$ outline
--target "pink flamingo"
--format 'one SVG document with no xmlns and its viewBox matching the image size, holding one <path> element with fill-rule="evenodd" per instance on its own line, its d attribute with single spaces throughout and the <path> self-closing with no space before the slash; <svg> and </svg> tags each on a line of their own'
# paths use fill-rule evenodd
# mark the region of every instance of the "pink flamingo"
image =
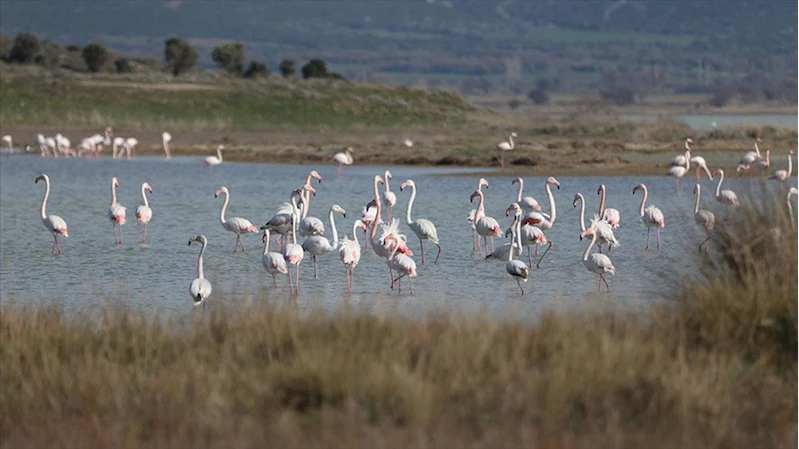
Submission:
<svg viewBox="0 0 799 449">
<path fill-rule="evenodd" d="M 292 228 L 292 222 L 291 213 L 299 213 L 297 198 L 302 198 L 303 193 L 303 189 L 310 189 L 312 193 L 316 191 L 310 185 L 306 184 L 302 189 L 296 189 L 292 191 L 290 198 L 290 203 L 284 203 L 279 207 L 275 213 L 266 223 L 262 229 L 266 228 L 280 236 L 276 238 L 276 242 L 281 249 L 285 245 L 285 241 Z M 281 236 L 284 241 L 279 241 Z"/>
<path fill-rule="evenodd" d="M 196 241 L 202 244 L 197 263 L 198 276 L 190 285 L 190 294 L 194 301 L 194 307 L 203 304 L 204 306 L 204 301 L 209 297 L 212 291 L 212 287 L 209 281 L 204 278 L 203 267 L 203 255 L 207 245 L 207 238 L 203 235 L 197 235 L 190 238 L 188 242 L 189 246 Z"/>
<path fill-rule="evenodd" d="M 221 164 L 223 161 L 222 152 L 225 148 L 224 145 L 219 145 L 216 150 L 217 152 L 217 156 L 208 156 L 202 159 L 202 163 L 206 166 L 209 167 Z"/>
<path fill-rule="evenodd" d="M 502 237 L 504 234 L 497 220 L 491 217 L 486 217 L 484 210 L 484 195 L 482 191 L 476 189 L 470 197 L 470 202 L 473 202 L 473 198 L 479 198 L 478 206 L 476 210 L 474 225 L 479 236 L 483 236 L 486 255 L 488 252 L 487 237 L 491 237 L 491 251 L 495 251 L 494 241 L 494 237 Z M 478 250 L 483 251 L 482 250 L 478 239 Z"/>
<path fill-rule="evenodd" d="M 773 180 L 784 181 L 790 177 L 792 173 L 792 156 L 795 154 L 793 150 L 790 150 L 788 156 L 788 167 L 787 171 L 785 170 L 779 170 L 775 171 L 773 175 L 768 179 Z"/>
<path fill-rule="evenodd" d="M 556 206 L 550 186 L 554 185 L 559 191 L 560 187 L 560 182 L 553 177 L 548 177 L 545 182 L 545 188 L 549 202 L 551 216 L 541 212 L 535 211 L 527 213 L 523 222 L 528 222 L 540 228 L 544 231 L 551 229 L 555 222 L 557 214 Z"/>
<path fill-rule="evenodd" d="M 273 287 L 277 287 L 276 278 L 277 273 L 287 275 L 288 273 L 286 262 L 282 254 L 275 252 L 269 252 L 270 238 L 270 230 L 262 228 L 263 230 L 262 242 L 264 243 L 264 248 L 262 258 L 262 264 L 267 272 L 273 277 Z"/>
<path fill-rule="evenodd" d="M 740 159 L 738 164 L 738 168 L 737 172 L 741 170 L 746 170 L 748 175 L 749 170 L 754 163 L 762 158 L 758 145 L 758 142 L 762 142 L 762 139 L 758 137 L 755 141 L 754 144 L 755 151 L 750 151 L 744 154 Z"/>
<path fill-rule="evenodd" d="M 401 285 L 400 280 L 407 275 L 410 288 L 411 295 L 414 294 L 412 283 L 412 278 L 417 276 L 417 269 L 415 261 L 410 257 L 404 254 L 398 252 L 402 240 L 395 235 L 391 235 L 384 240 L 389 249 L 389 254 L 387 257 L 387 262 L 391 271 L 399 273 L 395 279 L 392 274 L 391 289 L 396 284 L 398 287 L 398 294 L 401 294 Z M 399 223 L 396 219 L 394 222 Z"/>
<path fill-rule="evenodd" d="M 530 196 L 523 197 L 524 180 L 520 177 L 516 177 L 512 182 L 512 184 L 518 183 L 519 187 L 517 195 L 517 202 L 523 210 L 527 212 L 536 211 L 540 211 L 541 207 L 537 200 Z"/>
<path fill-rule="evenodd" d="M 117 202 L 116 187 L 120 186 L 117 177 L 113 177 L 111 184 L 111 204 L 108 209 L 107 214 L 115 234 L 115 244 L 122 244 L 122 231 L 121 226 L 126 223 L 126 208 Z"/>
<path fill-rule="evenodd" d="M 152 187 L 146 182 L 141 185 L 141 192 L 143 200 L 143 204 L 138 207 L 136 211 L 137 227 L 137 241 L 138 241 L 140 230 L 140 224 L 143 224 L 143 243 L 147 244 L 147 228 L 152 216 L 152 211 L 149 206 L 147 197 L 145 191 L 146 190 L 152 193 Z"/>
<path fill-rule="evenodd" d="M 597 194 L 600 195 L 599 216 L 604 220 L 608 222 L 613 229 L 618 228 L 620 223 L 620 213 L 617 209 L 613 208 L 605 208 L 605 198 L 606 188 L 604 184 L 600 184 Z"/>
<path fill-rule="evenodd" d="M 241 234 L 250 232 L 253 233 L 259 233 L 258 229 L 248 220 L 238 217 L 233 217 L 226 221 L 225 214 L 229 201 L 229 190 L 224 185 L 215 192 L 215 198 L 224 193 L 225 197 L 220 214 L 220 221 L 224 229 L 228 231 L 236 234 L 236 241 L 234 244 L 234 252 L 236 252 L 239 244 L 241 244 L 242 252 L 246 251 L 245 247 L 241 238 Z"/>
<path fill-rule="evenodd" d="M 376 218 L 376 207 L 370 206 L 365 206 L 362 211 L 360 219 L 367 227 L 367 229 L 371 227 Z M 366 249 L 369 242 L 367 235 L 368 231 L 364 229 L 364 249 Z"/>
<path fill-rule="evenodd" d="M 513 251 L 508 251 L 506 267 L 506 272 L 515 279 L 522 295 L 525 294 L 521 285 L 521 281 L 527 282 L 529 275 L 529 271 L 527 265 L 520 260 L 513 260 Z M 515 242 L 520 249 L 522 247 L 521 234 L 520 230 L 521 226 L 521 217 L 522 211 L 520 206 L 516 203 L 512 203 L 506 211 L 507 216 L 512 209 L 514 213 L 514 220 L 511 229 L 511 240 Z"/>
<path fill-rule="evenodd" d="M 690 169 L 690 163 L 689 152 L 686 152 L 686 165 L 679 165 L 670 167 L 670 168 L 666 174 L 667 176 L 671 176 L 675 178 L 675 191 L 679 192 L 679 184 L 682 177 L 687 174 Z"/>
<path fill-rule="evenodd" d="M 313 263 L 314 273 L 314 278 L 317 279 L 317 257 L 333 251 L 337 249 L 339 243 L 337 230 L 335 224 L 334 213 L 341 213 L 346 219 L 346 213 L 344 209 L 335 203 L 330 209 L 329 214 L 329 220 L 333 236 L 333 240 L 332 245 L 327 238 L 321 235 L 314 235 L 307 238 L 303 241 L 302 246 L 303 250 L 309 252 Z"/>
<path fill-rule="evenodd" d="M 45 192 L 41 206 L 41 218 L 44 225 L 52 234 L 54 239 L 54 243 L 52 251 L 53 254 L 62 254 L 62 251 L 57 239 L 59 235 L 66 237 L 68 237 L 68 231 L 66 222 L 60 217 L 56 215 L 46 216 L 46 206 L 50 192 L 50 183 L 49 176 L 45 174 L 41 174 L 35 178 L 35 185 L 40 180 L 45 181 Z"/>
<path fill-rule="evenodd" d="M 603 282 L 606 286 L 608 292 L 609 290 L 609 286 L 603 275 L 608 274 L 615 275 L 615 268 L 607 255 L 599 253 L 595 253 L 591 254 L 590 251 L 596 241 L 597 237 L 595 228 L 589 228 L 580 233 L 580 239 L 588 235 L 592 236 L 591 242 L 590 242 L 583 255 L 583 263 L 586 269 L 599 275 L 598 291 L 601 290 L 601 286 Z"/>
<path fill-rule="evenodd" d="M 695 203 L 695 212 L 694 217 L 696 224 L 702 226 L 706 232 L 706 239 L 699 244 L 699 252 L 701 252 L 702 246 L 711 239 L 710 230 L 714 229 L 715 221 L 715 216 L 711 211 L 703 209 L 699 209 L 701 191 L 701 187 L 699 183 L 696 183 L 693 192 L 696 198 Z M 707 252 L 707 246 L 705 248 Z"/>
<path fill-rule="evenodd" d="M 733 191 L 728 189 L 721 190 L 721 186 L 724 179 L 724 171 L 721 169 L 717 169 L 715 173 L 720 176 L 716 189 L 715 193 L 715 197 L 718 202 L 724 205 L 725 209 L 725 220 L 729 219 L 729 206 L 739 206 L 740 204 L 737 194 Z"/>
<path fill-rule="evenodd" d="M 515 147 L 515 142 L 514 140 L 517 136 L 516 132 L 512 132 L 509 137 L 508 141 L 504 141 L 497 144 L 496 148 L 499 152 L 500 156 L 499 159 L 501 167 L 503 170 L 505 166 L 504 161 L 504 153 L 513 150 Z"/>
<path fill-rule="evenodd" d="M 513 251 L 513 257 L 520 257 L 524 247 L 527 248 L 528 258 L 528 262 L 532 267 L 532 252 L 529 247 L 535 244 L 538 250 L 538 245 L 550 243 L 549 246 L 537 263 L 535 268 L 540 268 L 540 264 L 547 253 L 552 246 L 552 242 L 549 242 L 541 229 L 530 224 L 520 223 L 519 233 L 521 241 L 521 245 L 517 244 L 515 239 L 512 238 L 510 242 L 502 245 L 490 254 L 485 257 L 486 260 L 493 258 L 499 260 L 506 260 L 511 250 Z M 507 217 L 516 203 L 512 203 L 505 211 Z M 509 235 L 513 233 L 513 223 L 510 228 L 505 233 Z"/>
<path fill-rule="evenodd" d="M 766 150 L 766 155 L 765 160 L 761 160 L 757 162 L 757 168 L 765 172 L 766 170 L 770 168 L 770 150 Z"/>
<path fill-rule="evenodd" d="M 287 264 L 295 266 L 296 276 L 296 284 L 294 290 L 297 294 L 299 292 L 300 280 L 300 264 L 304 256 L 304 252 L 302 246 L 298 244 L 296 239 L 297 231 L 297 226 L 298 216 L 296 212 L 291 212 L 292 232 L 292 242 L 285 244 L 283 248 L 283 256 Z M 289 270 L 289 274 L 290 292 L 292 283 L 291 274 Z"/>
<path fill-rule="evenodd" d="M 610 252 L 612 248 L 619 246 L 619 243 L 615 236 L 611 226 L 607 221 L 600 219 L 598 215 L 594 215 L 594 217 L 591 221 L 591 227 L 596 229 L 599 241 L 598 248 L 600 253 L 602 253 L 601 246 L 603 244 L 608 244 L 608 252 Z M 578 200 L 581 204 L 580 221 L 580 232 L 585 231 L 585 199 L 581 193 L 576 193 L 573 202 L 573 207 L 576 207 Z"/>
<path fill-rule="evenodd" d="M 387 216 L 387 221 L 391 223 L 393 216 L 393 209 L 396 203 L 397 198 L 394 192 L 390 191 L 389 180 L 392 179 L 392 175 L 390 171 L 386 170 L 384 174 L 384 185 L 385 189 L 382 195 L 382 199 L 383 203 L 386 208 Z"/>
<path fill-rule="evenodd" d="M 333 155 L 330 160 L 337 162 L 337 177 L 341 176 L 341 169 L 342 165 L 352 165 L 354 161 L 353 154 L 354 150 L 353 147 L 349 147 L 343 152 L 339 152 Z"/>
<path fill-rule="evenodd" d="M 352 280 L 354 273 L 354 269 L 359 263 L 361 256 L 361 249 L 357 237 L 358 229 L 362 229 L 365 232 L 367 228 L 365 224 L 362 220 L 359 219 L 354 222 L 352 231 L 353 235 L 353 240 L 349 240 L 345 234 L 339 249 L 339 256 L 341 261 L 345 267 L 345 273 L 347 281 L 348 292 L 352 292 Z"/>
<path fill-rule="evenodd" d="M 643 190 L 643 197 L 640 206 L 639 214 L 643 223 L 647 228 L 647 237 L 645 251 L 649 246 L 649 240 L 651 227 L 656 227 L 657 233 L 657 250 L 660 251 L 660 229 L 664 227 L 665 223 L 663 214 L 658 207 L 650 205 L 645 210 L 645 205 L 648 195 L 648 189 L 644 184 L 640 184 L 635 186 L 632 193 L 635 194 L 636 191 Z"/>
<path fill-rule="evenodd" d="M 479 246 L 479 237 L 475 235 L 476 229 L 474 224 L 476 212 L 476 209 L 472 209 L 467 217 L 467 221 L 469 222 L 471 230 L 472 236 L 472 242 L 473 246 L 472 251 L 478 250 Z M 489 186 L 488 181 L 481 177 L 478 182 L 477 190 L 481 190 L 484 185 L 487 189 Z"/>
<path fill-rule="evenodd" d="M 319 184 L 323 180 L 316 170 L 312 170 L 306 177 L 302 192 L 303 193 L 302 200 L 303 205 L 299 227 L 300 236 L 323 235 L 325 230 L 323 221 L 316 217 L 308 217 L 308 213 L 310 208 L 310 200 L 312 192 L 315 196 L 316 191 L 310 184 L 312 178 L 317 180 Z"/>
<path fill-rule="evenodd" d="M 420 242 L 422 263 L 425 263 L 423 240 L 428 239 L 438 247 L 437 255 L 434 264 L 438 262 L 442 248 L 439 242 L 437 234 L 437 230 L 434 224 L 430 220 L 421 218 L 414 220 L 411 219 L 411 214 L 414 201 L 416 197 L 416 187 L 414 181 L 409 179 L 402 183 L 400 189 L 402 191 L 407 187 L 411 187 L 411 194 L 406 211 L 406 223 L 416 235 Z"/>
<path fill-rule="evenodd" d="M 686 138 L 685 143 L 685 152 L 683 155 L 679 155 L 674 158 L 671 163 L 671 166 L 687 166 L 690 158 L 691 150 L 689 144 L 693 143 L 692 138 Z"/>
</svg>

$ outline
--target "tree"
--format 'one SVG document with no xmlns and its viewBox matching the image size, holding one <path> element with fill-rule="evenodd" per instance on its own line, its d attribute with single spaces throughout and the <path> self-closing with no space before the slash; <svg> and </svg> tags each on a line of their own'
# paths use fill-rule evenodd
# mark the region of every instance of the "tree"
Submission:
<svg viewBox="0 0 799 449">
<path fill-rule="evenodd" d="M 319 59 L 313 59 L 301 67 L 302 75 L 304 79 L 315 78 L 323 78 L 328 77 L 328 74 L 326 64 L 323 60 Z"/>
<path fill-rule="evenodd" d="M 237 42 L 231 42 L 222 44 L 214 48 L 212 52 L 212 58 L 217 64 L 221 68 L 231 73 L 237 74 L 241 75 L 244 68 L 245 53 L 244 44 Z"/>
<path fill-rule="evenodd" d="M 8 57 L 9 62 L 24 64 L 30 63 L 34 61 L 39 52 L 40 48 L 39 40 L 34 34 L 22 32 L 17 35 Z"/>
<path fill-rule="evenodd" d="M 107 49 L 101 44 L 95 42 L 84 47 L 82 51 L 82 57 L 88 68 L 92 72 L 99 72 L 103 68 L 107 61 L 109 55 Z"/>
<path fill-rule="evenodd" d="M 130 73 L 134 71 L 133 65 L 129 59 L 125 58 L 120 58 L 115 61 L 115 65 L 117 73 Z"/>
<path fill-rule="evenodd" d="M 268 67 L 264 63 L 257 61 L 251 61 L 249 67 L 244 73 L 244 78 L 268 77 L 270 74 Z"/>
<path fill-rule="evenodd" d="M 178 37 L 171 37 L 165 41 L 165 57 L 167 65 L 173 75 L 176 76 L 192 68 L 196 63 L 198 56 L 196 50 L 187 43 L 183 41 Z"/>
<path fill-rule="evenodd" d="M 279 68 L 282 76 L 286 78 L 290 78 L 294 76 L 296 72 L 295 63 L 293 60 L 285 59 L 280 63 Z"/>
</svg>

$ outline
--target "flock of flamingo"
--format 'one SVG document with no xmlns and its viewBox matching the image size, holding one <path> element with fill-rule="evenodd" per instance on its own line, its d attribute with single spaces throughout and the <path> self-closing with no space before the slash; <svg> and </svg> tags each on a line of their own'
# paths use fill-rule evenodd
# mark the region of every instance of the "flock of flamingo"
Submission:
<svg viewBox="0 0 799 449">
<path fill-rule="evenodd" d="M 376 255 L 385 259 L 391 288 L 401 293 L 401 279 L 407 277 L 411 295 L 413 291 L 412 278 L 417 276 L 417 266 L 404 234 L 400 233 L 400 219 L 393 217 L 398 195 L 390 189 L 391 171 L 373 177 L 373 196 L 352 226 L 352 239 L 347 235 L 340 239 L 335 223 L 335 215 L 348 213 L 340 206 L 334 203 L 327 214 L 333 242 L 325 236 L 325 224 L 319 218 L 308 216 L 311 200 L 316 193 L 311 180 L 321 183 L 322 178 L 316 170 L 311 170 L 300 187 L 291 191 L 287 202 L 260 228 L 242 217 L 225 217 L 231 191 L 222 185 L 214 196 L 224 195 L 219 220 L 224 229 L 235 234 L 234 252 L 245 249 L 241 234 L 261 232 L 263 247 L 262 264 L 277 288 L 277 275 L 286 275 L 291 293 L 300 291 L 300 266 L 305 254 L 310 254 L 316 279 L 318 258 L 336 250 L 345 269 L 348 291 L 352 291 L 354 270 L 361 260 L 361 245 L 358 239 L 358 230 L 364 233 L 364 248 L 370 246 Z M 489 186 L 487 179 L 481 178 L 468 200 L 478 203 L 466 218 L 472 229 L 472 250 L 482 252 L 486 258 L 506 261 L 505 271 L 516 281 L 520 294 L 525 294 L 521 282 L 527 282 L 534 255 L 538 256 L 540 245 L 548 246 L 535 264 L 537 269 L 552 246 L 545 233 L 553 227 L 557 218 L 557 210 L 551 187 L 560 188 L 560 182 L 553 177 L 546 178 L 545 187 L 550 213 L 541 212 L 541 206 L 535 198 L 524 195 L 524 181 L 519 176 L 511 182 L 518 185 L 517 196 L 504 212 L 513 222 L 504 232 L 497 219 L 486 215 L 483 188 Z M 619 210 L 605 207 L 606 186 L 600 185 L 597 190 L 600 200 L 598 212 L 585 225 L 585 198 L 580 192 L 573 197 L 573 208 L 580 204 L 580 239 L 591 238 L 581 258 L 586 270 L 598 275 L 598 291 L 603 284 L 610 291 L 605 275 L 614 275 L 616 270 L 608 254 L 620 244 L 613 231 L 619 228 L 621 219 Z M 685 153 L 675 157 L 667 174 L 676 178 L 675 185 L 679 191 L 679 180 L 689 172 L 692 162 L 696 167 L 696 180 L 700 180 L 701 168 L 711 181 L 718 176 L 714 197 L 725 209 L 725 220 L 729 218 L 730 208 L 740 205 L 736 192 L 722 188 L 724 173 L 723 169 L 710 170 L 702 156 L 691 155 L 691 139 L 685 139 Z M 424 218 L 413 218 L 412 211 L 417 194 L 416 184 L 409 178 L 400 185 L 400 191 L 410 190 L 404 222 L 419 241 L 422 265 L 425 261 L 424 240 L 438 247 L 434 263 L 438 263 L 442 249 L 435 224 Z M 660 251 L 660 231 L 665 225 L 664 215 L 657 206 L 647 205 L 648 191 L 646 184 L 637 184 L 631 194 L 642 192 L 638 216 L 647 229 L 645 250 L 649 249 L 651 229 L 655 228 L 657 236 L 656 249 Z M 67 223 L 60 216 L 46 214 L 46 207 L 50 192 L 50 178 L 42 173 L 34 182 L 45 181 L 45 191 L 41 206 L 41 219 L 54 239 L 52 253 L 62 254 L 58 237 L 68 237 Z M 203 273 L 203 257 L 208 240 L 203 234 L 189 238 L 189 245 L 197 241 L 201 246 L 197 262 L 197 277 L 189 286 L 195 305 L 203 304 L 213 289 Z M 114 231 L 116 244 L 122 244 L 122 227 L 126 222 L 126 208 L 118 203 L 116 192 L 119 182 L 115 176 L 111 181 L 111 202 L 106 213 Z M 716 219 L 712 211 L 700 208 L 701 187 L 698 181 L 693 188 L 695 222 L 705 230 L 706 237 L 697 247 L 706 251 Z M 147 227 L 153 216 L 146 196 L 153 188 L 146 182 L 141 185 L 142 204 L 136 209 L 137 241 L 147 242 Z M 754 151 L 743 155 L 737 169 L 751 175 L 752 166 L 764 171 L 770 167 L 769 150 L 763 160 L 758 147 L 758 138 Z M 352 147 L 330 158 L 338 164 L 337 175 L 343 165 L 352 165 Z M 794 151 L 789 151 L 788 169 L 775 171 L 768 179 L 782 181 L 790 178 Z M 221 144 L 216 155 L 201 160 L 208 166 L 222 163 Z M 511 236 L 510 242 L 496 248 L 494 237 Z M 791 197 L 797 195 L 797 188 L 791 186 L 786 199 L 791 210 Z M 514 132 L 507 147 L 500 150 L 508 151 L 514 147 Z M 280 251 L 270 251 L 271 236 Z M 165 132 L 163 141 L 166 149 L 171 138 Z M 112 130 L 107 127 L 104 139 L 110 140 Z M 520 260 L 525 247 L 527 251 L 527 262 Z M 387 221 L 381 220 L 384 207 Z M 121 150 L 130 148 L 123 143 Z M 305 238 L 300 244 L 297 237 Z M 596 244 L 598 251 L 591 253 Z"/>
</svg>

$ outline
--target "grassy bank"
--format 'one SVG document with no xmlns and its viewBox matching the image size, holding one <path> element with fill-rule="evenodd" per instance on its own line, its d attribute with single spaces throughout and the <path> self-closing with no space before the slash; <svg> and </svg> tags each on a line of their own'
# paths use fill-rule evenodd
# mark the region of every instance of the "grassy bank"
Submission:
<svg viewBox="0 0 799 449">
<path fill-rule="evenodd" d="M 612 311 L 549 312 L 536 323 L 500 322 L 488 317 L 461 317 L 451 313 L 413 321 L 399 316 L 376 317 L 356 310 L 300 315 L 287 306 L 268 304 L 247 309 L 198 313 L 190 323 L 146 319 L 143 313 L 109 313 L 93 321 L 66 315 L 55 308 L 5 305 L 0 316 L 0 447 L 263 447 L 515 447 L 592 448 L 596 447 L 705 448 L 795 447 L 797 443 L 797 285 L 796 232 L 792 230 L 782 204 L 750 212 L 742 224 L 723 225 L 713 242 L 720 255 L 704 263 L 701 279 L 674 292 L 675 300 L 646 312 Z"/>
</svg>

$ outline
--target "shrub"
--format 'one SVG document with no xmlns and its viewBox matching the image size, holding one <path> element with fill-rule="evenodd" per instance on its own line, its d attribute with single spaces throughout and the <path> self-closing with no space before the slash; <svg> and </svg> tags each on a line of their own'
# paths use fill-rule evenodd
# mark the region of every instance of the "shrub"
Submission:
<svg viewBox="0 0 799 449">
<path fill-rule="evenodd" d="M 323 78 L 328 77 L 328 74 L 326 64 L 323 60 L 319 59 L 312 59 L 301 68 L 302 75 L 304 79 L 315 78 Z"/>
<path fill-rule="evenodd" d="M 546 90 L 537 88 L 530 91 L 527 96 L 534 104 L 541 105 L 549 104 L 550 100 L 550 96 Z"/>
<path fill-rule="evenodd" d="M 120 58 L 115 61 L 115 67 L 117 73 L 130 73 L 134 71 L 133 65 L 131 61 L 126 58 Z"/>
<path fill-rule="evenodd" d="M 222 44 L 214 48 L 212 52 L 212 59 L 222 69 L 234 74 L 241 75 L 244 69 L 245 52 L 243 44 L 238 42 L 231 42 Z"/>
<path fill-rule="evenodd" d="M 264 63 L 257 61 L 251 61 L 249 66 L 244 73 L 245 78 L 267 77 L 271 74 L 268 68 Z"/>
<path fill-rule="evenodd" d="M 295 63 L 293 60 L 285 59 L 280 63 L 279 68 L 282 76 L 286 78 L 290 78 L 294 76 L 296 72 Z"/>
<path fill-rule="evenodd" d="M 13 63 L 28 64 L 34 62 L 35 58 L 39 54 L 40 46 L 39 40 L 34 34 L 22 32 L 18 34 L 14 40 L 14 44 L 9 53 L 8 60 Z"/>
<path fill-rule="evenodd" d="M 84 47 L 82 51 L 82 57 L 88 68 L 92 72 L 98 72 L 102 70 L 108 59 L 109 55 L 107 49 L 101 44 L 93 43 Z"/>
<path fill-rule="evenodd" d="M 171 37 L 165 41 L 165 58 L 167 66 L 173 75 L 176 76 L 189 70 L 196 64 L 198 57 L 196 50 L 187 43 L 183 41 L 178 37 Z"/>
</svg>

